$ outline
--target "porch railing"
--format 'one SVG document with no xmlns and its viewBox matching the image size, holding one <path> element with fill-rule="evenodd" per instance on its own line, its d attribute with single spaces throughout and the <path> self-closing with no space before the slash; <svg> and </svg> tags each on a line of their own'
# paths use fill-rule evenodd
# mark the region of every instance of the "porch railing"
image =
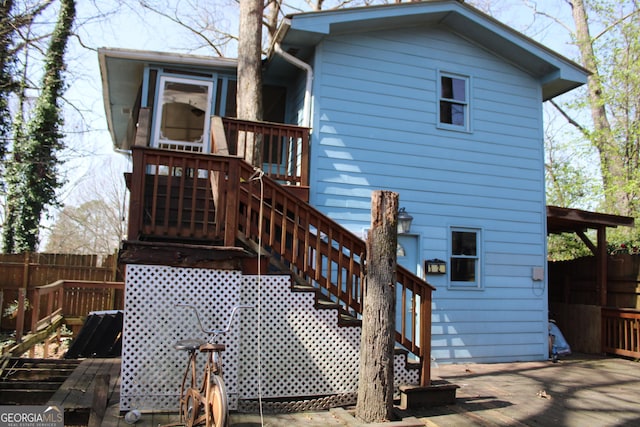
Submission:
<svg viewBox="0 0 640 427">
<path fill-rule="evenodd" d="M 81 318 L 93 311 L 119 309 L 124 308 L 124 282 L 101 282 L 60 280 L 50 284 L 36 287 L 32 291 L 30 307 L 25 302 L 25 291 L 20 288 L 17 311 L 17 318 L 20 319 L 16 324 L 16 340 L 20 341 L 24 333 L 24 324 L 23 320 L 29 310 L 31 314 L 29 325 L 29 332 L 34 333 L 48 326 L 59 316 L 66 318 L 73 317 Z"/>
<path fill-rule="evenodd" d="M 602 340 L 603 352 L 627 357 L 640 358 L 640 310 L 630 309 L 602 308 L 601 314 L 602 320 Z"/>
<path fill-rule="evenodd" d="M 362 311 L 362 264 L 365 258 L 366 244 L 358 237 L 303 201 L 275 180 L 258 172 L 241 158 L 134 147 L 129 228 L 129 240 L 181 240 L 194 238 L 227 246 L 236 246 L 236 238 L 242 237 L 262 245 L 262 250 L 286 266 L 299 277 L 318 288 L 352 314 L 359 315 Z M 398 265 L 397 274 L 397 290 L 403 313 L 412 312 L 413 316 L 402 315 L 396 340 L 421 359 L 423 386 L 430 382 L 430 346 L 431 286 Z"/>
<path fill-rule="evenodd" d="M 223 117 L 220 122 L 214 117 L 212 121 L 212 153 L 227 152 L 245 159 L 250 159 L 248 151 L 249 141 L 254 140 L 259 141 L 263 148 L 259 154 L 260 158 L 252 164 L 261 164 L 264 172 L 275 180 L 288 185 L 301 186 L 308 186 L 309 142 L 309 129 L 304 127 L 277 123 L 242 120 L 234 118 Z M 216 123 L 222 124 L 222 129 L 216 129 Z M 224 133 L 224 142 L 219 136 Z"/>
<path fill-rule="evenodd" d="M 235 244 L 235 233 L 232 227 L 225 227 L 225 218 L 234 218 L 236 209 L 233 193 L 228 191 L 228 185 L 238 186 L 237 168 L 231 171 L 229 167 L 233 158 L 227 157 L 140 147 L 132 147 L 133 167 L 130 186 L 130 208 L 128 238 L 135 240 L 197 240 L 203 242 Z"/>
</svg>

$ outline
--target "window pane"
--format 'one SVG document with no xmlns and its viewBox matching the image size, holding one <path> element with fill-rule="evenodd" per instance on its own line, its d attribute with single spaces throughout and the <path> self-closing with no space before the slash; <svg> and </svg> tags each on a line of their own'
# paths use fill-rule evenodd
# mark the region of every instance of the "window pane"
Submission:
<svg viewBox="0 0 640 427">
<path fill-rule="evenodd" d="M 477 256 L 476 239 L 476 233 L 474 232 L 452 231 L 452 255 L 456 256 Z"/>
<path fill-rule="evenodd" d="M 451 281 L 460 282 L 475 282 L 476 278 L 476 259 L 460 258 L 452 258 L 450 263 L 451 265 Z"/>
<path fill-rule="evenodd" d="M 208 107 L 208 86 L 195 84 L 170 81 L 165 81 L 162 93 L 162 107 L 159 139 L 164 140 L 202 143 L 204 138 L 205 119 L 205 113 Z"/>
<path fill-rule="evenodd" d="M 453 96 L 452 98 L 458 101 L 466 101 L 465 81 L 466 80 L 453 78 L 452 80 Z"/>
<path fill-rule="evenodd" d="M 465 126 L 465 106 L 463 105 L 453 103 L 444 101 L 440 101 L 440 122 L 450 124 L 461 126 Z"/>
<path fill-rule="evenodd" d="M 448 77 L 441 77 L 441 96 L 445 98 L 463 102 L 467 100 L 466 99 L 465 80 L 456 78 Z"/>
</svg>

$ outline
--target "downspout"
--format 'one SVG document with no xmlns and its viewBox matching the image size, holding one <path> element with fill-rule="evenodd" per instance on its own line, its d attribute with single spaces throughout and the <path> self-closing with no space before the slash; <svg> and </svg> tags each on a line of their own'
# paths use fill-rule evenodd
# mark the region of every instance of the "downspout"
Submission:
<svg viewBox="0 0 640 427">
<path fill-rule="evenodd" d="M 124 155 L 129 157 L 132 155 L 132 151 L 133 150 L 129 149 L 113 148 L 113 151 L 116 153 Z"/>
<path fill-rule="evenodd" d="M 311 128 L 311 114 L 310 110 L 311 94 L 313 78 L 313 68 L 308 64 L 283 50 L 279 42 L 274 43 L 274 51 L 284 58 L 288 62 L 306 72 L 306 78 L 305 93 L 303 105 L 303 121 L 302 126 Z"/>
</svg>

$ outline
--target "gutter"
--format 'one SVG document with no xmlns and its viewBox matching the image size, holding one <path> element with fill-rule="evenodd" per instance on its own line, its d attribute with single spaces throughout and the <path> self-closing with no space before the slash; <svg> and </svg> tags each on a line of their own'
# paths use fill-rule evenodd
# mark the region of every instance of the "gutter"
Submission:
<svg viewBox="0 0 640 427">
<path fill-rule="evenodd" d="M 128 157 L 131 157 L 132 155 L 132 150 L 130 149 L 123 149 L 114 147 L 113 150 L 116 153 L 124 155 Z"/>
<path fill-rule="evenodd" d="M 279 41 L 275 41 L 274 48 L 275 53 L 279 55 L 288 62 L 306 72 L 306 78 L 305 93 L 303 105 L 303 121 L 302 125 L 305 127 L 311 128 L 311 113 L 310 108 L 312 84 L 313 80 L 313 70 L 311 66 L 305 62 L 286 52 L 282 48 Z"/>
</svg>

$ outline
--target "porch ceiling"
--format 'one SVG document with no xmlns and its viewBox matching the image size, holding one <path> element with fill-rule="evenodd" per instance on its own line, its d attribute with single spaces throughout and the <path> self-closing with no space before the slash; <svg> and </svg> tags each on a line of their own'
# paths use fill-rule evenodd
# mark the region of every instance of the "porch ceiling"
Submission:
<svg viewBox="0 0 640 427">
<path fill-rule="evenodd" d="M 588 229 L 597 229 L 610 227 L 614 228 L 620 226 L 634 227 L 634 218 L 625 216 L 616 215 L 593 212 L 576 209 L 564 208 L 553 206 L 547 206 L 547 230 L 548 234 L 557 234 L 567 232 L 574 232 L 585 231 Z"/>
<path fill-rule="evenodd" d="M 193 70 L 203 70 L 209 72 L 224 70 L 230 70 L 234 73 L 237 66 L 237 60 L 233 59 L 165 52 L 144 51 L 118 48 L 108 48 L 104 47 L 98 49 L 98 57 L 102 83 L 103 99 L 108 128 L 115 148 L 128 150 L 132 141 L 127 140 L 127 130 L 133 118 L 132 113 L 136 106 L 136 100 L 142 84 L 145 66 L 171 66 Z"/>
</svg>

